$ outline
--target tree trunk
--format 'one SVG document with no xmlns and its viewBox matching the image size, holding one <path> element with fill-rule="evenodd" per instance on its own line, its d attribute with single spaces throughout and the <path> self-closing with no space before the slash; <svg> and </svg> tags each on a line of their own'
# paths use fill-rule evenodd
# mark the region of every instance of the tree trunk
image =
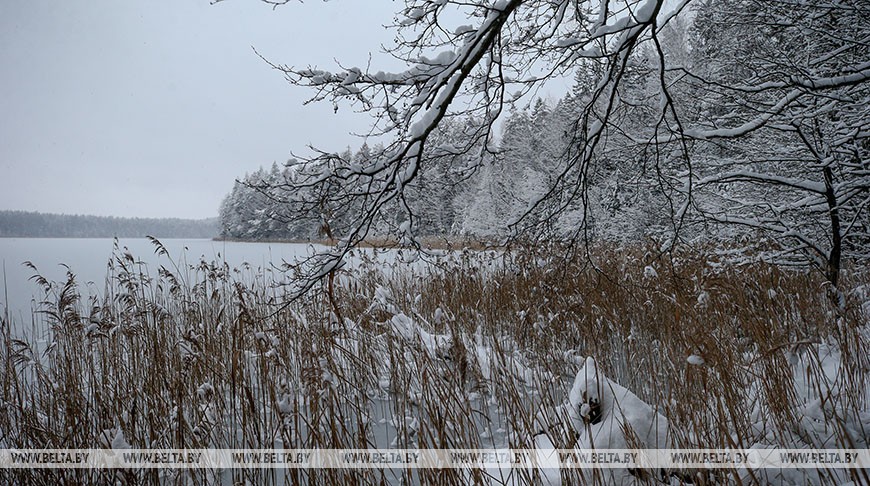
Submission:
<svg viewBox="0 0 870 486">
<path fill-rule="evenodd" d="M 833 185 L 833 174 L 830 166 L 825 166 L 823 170 L 825 186 L 825 195 L 829 211 L 831 230 L 831 249 L 827 258 L 826 278 L 834 287 L 838 287 L 838 283 L 841 264 L 842 240 L 839 212 L 837 201 Z"/>
</svg>

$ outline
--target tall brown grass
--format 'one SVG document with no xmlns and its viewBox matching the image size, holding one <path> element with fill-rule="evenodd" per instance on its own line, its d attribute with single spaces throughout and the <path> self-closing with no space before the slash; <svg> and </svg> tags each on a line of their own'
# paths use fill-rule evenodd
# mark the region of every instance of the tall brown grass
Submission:
<svg viewBox="0 0 870 486">
<path fill-rule="evenodd" d="M 325 290 L 287 306 L 283 275 L 273 270 L 206 261 L 150 269 L 119 250 L 111 259 L 103 299 L 82 299 L 72 270 L 65 282 L 42 282 L 46 300 L 33 319 L 31 336 L 15 336 L 7 319 L 2 322 L 0 397 L 0 446 L 20 448 L 93 448 L 131 445 L 138 448 L 208 448 L 529 447 L 534 434 L 548 433 L 555 444 L 570 448 L 573 435 L 552 411 L 563 401 L 584 356 L 594 356 L 607 376 L 633 391 L 669 419 L 679 447 L 749 447 L 762 440 L 791 445 L 802 420 L 798 410 L 807 399 L 795 391 L 794 362 L 819 364 L 818 344 L 833 343 L 841 352 L 843 404 L 830 419 L 835 444 L 855 448 L 855 437 L 838 424 L 867 410 L 868 339 L 860 294 L 847 292 L 844 309 L 833 307 L 822 281 L 815 274 L 759 264 L 739 268 L 721 264 L 714 255 L 698 251 L 655 259 L 639 248 L 599 248 L 592 259 L 563 260 L 554 251 L 493 253 L 464 250 L 445 254 L 426 272 L 366 250 L 354 256 L 360 260 L 337 276 L 336 297 L 346 321 L 337 323 Z M 483 471 L 239 470 L 228 471 L 108 470 L 0 471 L 2 482 L 71 484 L 96 482 L 193 483 L 383 484 L 402 476 L 422 484 L 499 483 Z M 396 315 L 435 337 L 430 342 L 396 332 Z M 819 366 L 804 370 L 823 396 L 830 383 Z M 562 477 L 571 482 L 607 482 L 600 478 L 565 470 Z M 867 271 L 847 272 L 844 289 L 867 281 Z M 703 366 L 686 362 L 690 355 L 703 357 Z M 521 473 L 520 482 L 535 482 L 534 473 Z M 728 480 L 725 476 L 695 480 Z"/>
</svg>

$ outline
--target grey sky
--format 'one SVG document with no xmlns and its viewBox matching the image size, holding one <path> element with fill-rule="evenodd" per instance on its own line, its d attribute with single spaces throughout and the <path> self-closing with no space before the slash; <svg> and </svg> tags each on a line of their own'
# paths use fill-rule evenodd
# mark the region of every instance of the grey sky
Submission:
<svg viewBox="0 0 870 486">
<path fill-rule="evenodd" d="M 124 216 L 197 218 L 216 216 L 219 202 L 232 187 L 233 179 L 259 167 L 286 160 L 291 150 L 301 152 L 308 143 L 335 150 L 361 143 L 346 132 L 364 130 L 366 119 L 344 107 L 335 115 L 330 106 L 301 105 L 310 93 L 290 86 L 251 51 L 252 45 L 270 60 L 286 64 L 335 68 L 334 58 L 347 65 L 365 65 L 370 50 L 378 61 L 379 44 L 391 41 L 393 32 L 383 28 L 400 4 L 383 0 L 291 3 L 275 10 L 253 0 L 230 0 L 211 6 L 207 0 L 3 0 L 0 9 L 0 209 Z"/>
</svg>

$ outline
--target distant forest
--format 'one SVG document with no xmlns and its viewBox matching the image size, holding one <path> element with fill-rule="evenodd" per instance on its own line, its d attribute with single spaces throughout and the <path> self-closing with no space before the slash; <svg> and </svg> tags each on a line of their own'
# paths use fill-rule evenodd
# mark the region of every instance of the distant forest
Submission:
<svg viewBox="0 0 870 486">
<path fill-rule="evenodd" d="M 126 218 L 80 215 L 69 215 L 19 211 L 0 211 L 0 237 L 136 237 L 153 236 L 159 238 L 211 238 L 217 236 L 219 232 L 217 219 L 192 220 L 172 218 L 161 219 L 143 218 Z"/>
</svg>

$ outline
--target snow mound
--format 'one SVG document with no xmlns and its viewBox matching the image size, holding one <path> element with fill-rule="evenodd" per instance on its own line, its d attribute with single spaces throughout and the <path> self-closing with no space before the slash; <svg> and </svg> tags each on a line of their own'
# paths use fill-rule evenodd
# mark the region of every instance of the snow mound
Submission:
<svg viewBox="0 0 870 486">
<path fill-rule="evenodd" d="M 584 448 L 668 448 L 673 447 L 667 418 L 660 414 L 629 390 L 603 375 L 593 358 L 588 357 L 576 376 L 568 398 L 568 416 L 579 437 L 577 446 Z"/>
<path fill-rule="evenodd" d="M 539 414 L 536 421 L 539 433 L 533 437 L 534 447 L 547 458 L 547 451 L 563 448 L 592 449 L 658 449 L 675 448 L 667 418 L 626 388 L 607 378 L 600 370 L 593 357 L 587 357 L 576 375 L 566 403 L 557 408 L 555 417 Z M 672 478 L 678 485 L 677 471 L 645 471 L 630 469 L 609 469 L 596 472 L 605 476 L 597 478 L 607 484 L 634 484 L 647 478 L 659 478 L 668 483 Z M 563 484 L 557 470 L 543 470 L 544 484 Z M 595 481 L 588 471 L 577 471 L 586 480 Z M 570 442 L 564 443 L 565 437 L 571 437 Z"/>
</svg>

